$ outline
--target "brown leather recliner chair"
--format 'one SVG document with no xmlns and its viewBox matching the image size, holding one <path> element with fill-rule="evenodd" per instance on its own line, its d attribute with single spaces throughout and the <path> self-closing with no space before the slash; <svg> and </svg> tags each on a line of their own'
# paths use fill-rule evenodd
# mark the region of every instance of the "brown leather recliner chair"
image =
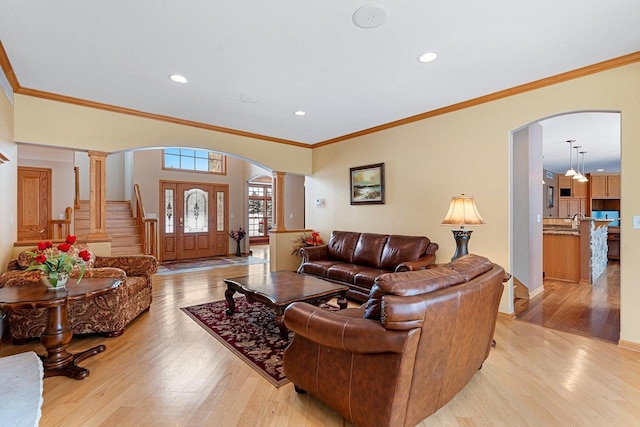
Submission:
<svg viewBox="0 0 640 427">
<path fill-rule="evenodd" d="M 296 335 L 284 354 L 284 371 L 299 392 L 305 390 L 358 426 L 413 426 L 443 406 L 463 388 L 482 365 L 490 351 L 505 274 L 504 270 L 483 257 L 467 255 L 443 267 L 410 272 L 384 274 L 377 279 L 366 305 L 360 308 L 332 312 L 301 302 L 294 303 L 285 310 L 285 324 Z"/>
</svg>

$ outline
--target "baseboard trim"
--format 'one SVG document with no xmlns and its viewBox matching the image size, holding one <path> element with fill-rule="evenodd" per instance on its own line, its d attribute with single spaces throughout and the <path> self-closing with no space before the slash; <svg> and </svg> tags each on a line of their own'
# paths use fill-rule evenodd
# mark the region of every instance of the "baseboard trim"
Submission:
<svg viewBox="0 0 640 427">
<path fill-rule="evenodd" d="M 628 350 L 636 352 L 640 352 L 640 344 L 638 343 L 623 340 L 619 340 L 618 345 L 618 347 Z"/>
<path fill-rule="evenodd" d="M 502 319 L 503 320 L 512 320 L 516 319 L 516 317 L 515 312 L 508 313 L 502 312 L 498 312 L 498 317 Z"/>
<path fill-rule="evenodd" d="M 532 299 L 537 296 L 543 293 L 544 291 L 544 286 L 539 286 L 539 287 L 530 292 L 529 295 L 530 299 Z"/>
</svg>

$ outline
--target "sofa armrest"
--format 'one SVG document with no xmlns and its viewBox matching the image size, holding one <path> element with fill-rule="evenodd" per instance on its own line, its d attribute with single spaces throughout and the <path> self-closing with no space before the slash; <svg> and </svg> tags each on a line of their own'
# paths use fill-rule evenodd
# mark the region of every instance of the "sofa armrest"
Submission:
<svg viewBox="0 0 640 427">
<path fill-rule="evenodd" d="M 439 249 L 439 245 L 438 244 L 434 242 L 430 242 L 429 245 L 428 245 L 425 253 L 428 255 L 435 255 L 436 251 Z"/>
<path fill-rule="evenodd" d="M 9 261 L 7 269 L 8 271 L 21 270 L 22 270 L 19 265 L 18 260 L 19 259 L 13 259 Z"/>
<path fill-rule="evenodd" d="M 400 264 L 396 267 L 395 272 L 399 272 L 414 271 L 419 270 L 425 268 L 429 265 L 434 264 L 436 259 L 435 255 L 429 254 L 417 260 L 413 261 L 406 261 Z"/>
<path fill-rule="evenodd" d="M 337 312 L 331 312 L 304 302 L 295 302 L 286 308 L 284 319 L 286 327 L 290 330 L 317 344 L 343 351 L 359 354 L 392 352 L 399 353 L 404 351 L 409 331 L 390 331 L 385 329 L 379 321 L 341 315 Z"/>
<path fill-rule="evenodd" d="M 124 270 L 127 276 L 142 276 L 150 280 L 152 274 L 157 271 L 157 262 L 156 258 L 150 255 L 136 255 L 132 256 L 119 256 L 105 257 L 97 256 L 93 267 L 114 267 Z"/>
<path fill-rule="evenodd" d="M 300 248 L 300 253 L 302 257 L 302 262 L 304 262 L 327 259 L 328 255 L 328 245 L 321 245 L 319 246 L 312 246 L 304 247 Z"/>
</svg>

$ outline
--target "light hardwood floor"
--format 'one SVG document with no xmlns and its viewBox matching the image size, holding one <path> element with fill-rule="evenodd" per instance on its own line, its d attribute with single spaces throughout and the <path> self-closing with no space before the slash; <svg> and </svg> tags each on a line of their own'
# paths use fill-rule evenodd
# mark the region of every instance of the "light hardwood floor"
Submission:
<svg viewBox="0 0 640 427">
<path fill-rule="evenodd" d="M 298 396 L 290 383 L 277 389 L 219 343 L 178 308 L 222 299 L 224 291 L 223 278 L 267 271 L 266 264 L 154 277 L 154 299 L 151 309 L 132 323 L 121 337 L 109 339 L 99 336 L 74 337 L 70 347 L 71 351 L 79 351 L 100 343 L 106 344 L 106 351 L 81 363 L 92 371 L 87 379 L 79 381 L 62 377 L 44 379 L 44 402 L 41 426 L 343 426 L 350 425 L 333 411 L 308 395 Z M 482 368 L 465 388 L 449 403 L 419 425 L 421 426 L 640 426 L 640 354 L 619 348 L 614 344 L 544 328 L 527 323 L 500 318 L 496 330 L 497 344 Z M 0 356 L 32 350 L 43 351 L 37 340 L 22 346 L 4 345 L 0 348 Z"/>
<path fill-rule="evenodd" d="M 593 285 L 547 279 L 543 279 L 544 292 L 530 300 L 520 299 L 515 300 L 515 316 L 520 320 L 550 328 L 594 338 L 602 339 L 617 343 L 620 337 L 620 262 L 610 260 L 607 269 Z"/>
</svg>

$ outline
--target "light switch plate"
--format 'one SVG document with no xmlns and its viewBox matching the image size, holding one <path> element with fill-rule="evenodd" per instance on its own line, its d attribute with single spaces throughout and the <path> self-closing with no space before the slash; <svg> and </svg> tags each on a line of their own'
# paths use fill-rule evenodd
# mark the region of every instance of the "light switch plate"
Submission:
<svg viewBox="0 0 640 427">
<path fill-rule="evenodd" d="M 640 229 L 640 216 L 636 216 L 638 215 L 634 216 L 633 217 L 633 228 L 636 229 Z"/>
</svg>

